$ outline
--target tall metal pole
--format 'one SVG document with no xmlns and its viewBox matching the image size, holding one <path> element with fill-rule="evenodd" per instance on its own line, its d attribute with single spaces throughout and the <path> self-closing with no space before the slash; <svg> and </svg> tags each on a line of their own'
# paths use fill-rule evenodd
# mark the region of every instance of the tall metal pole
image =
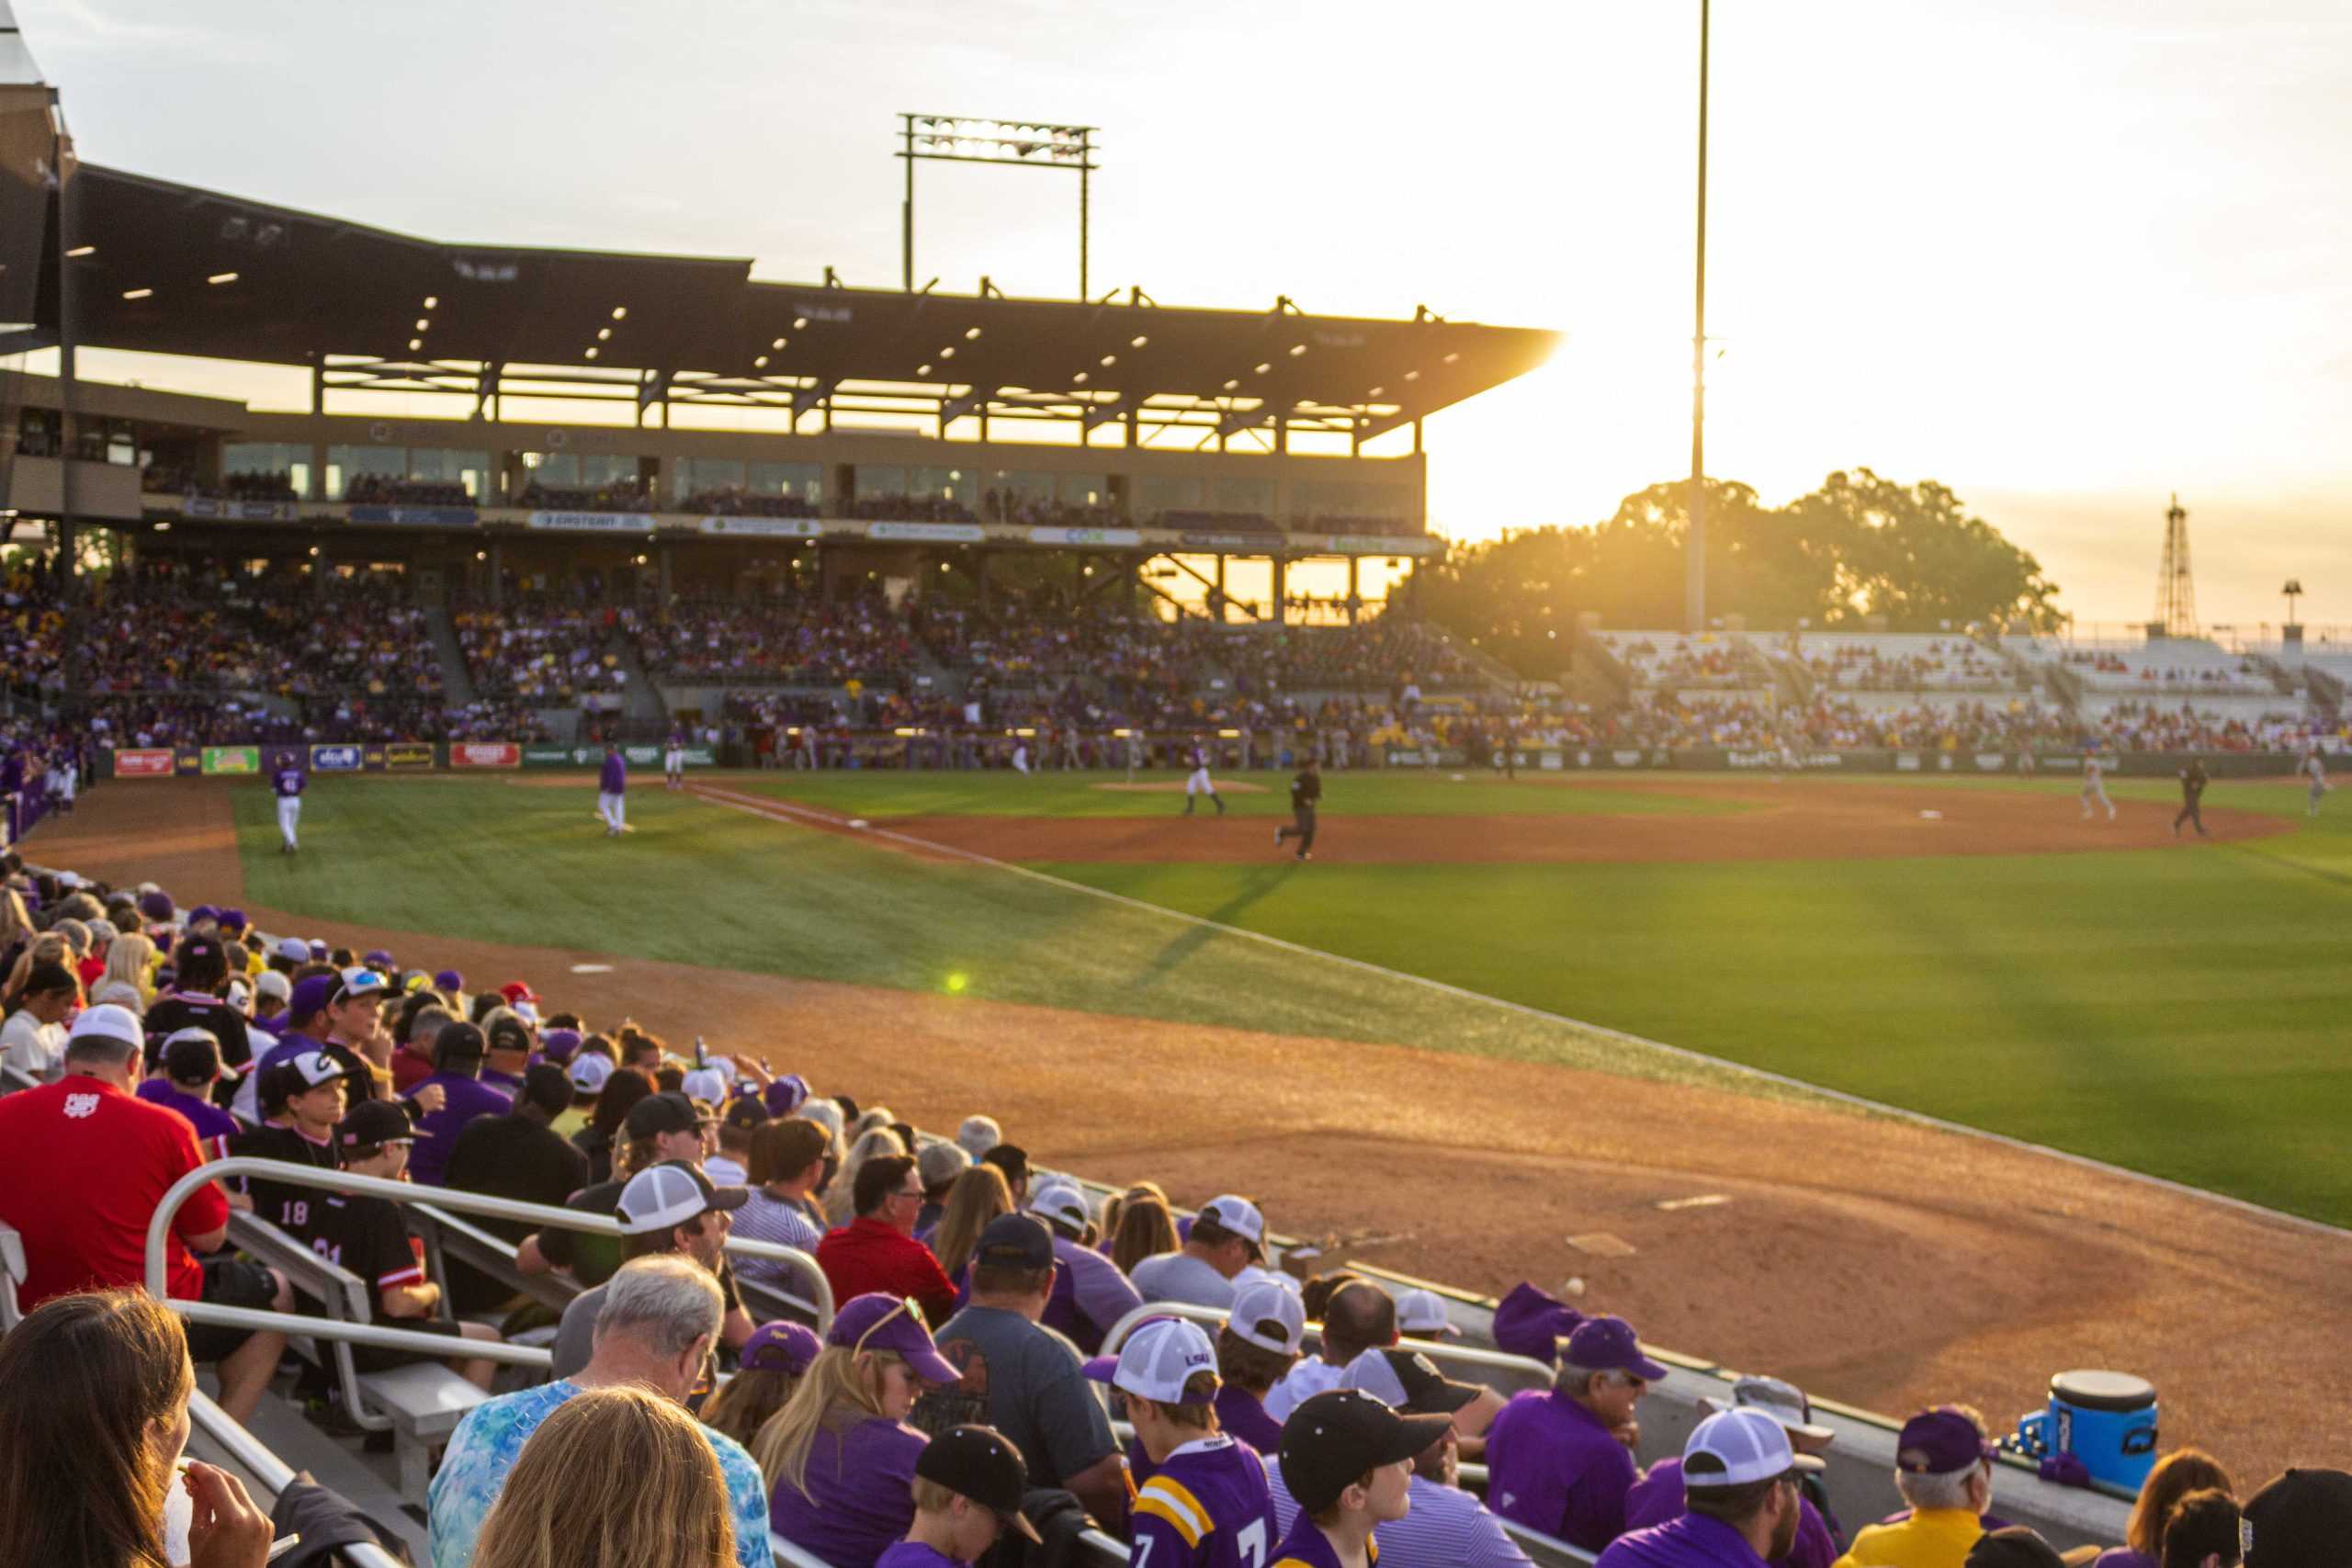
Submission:
<svg viewBox="0 0 2352 1568">
<path fill-rule="evenodd" d="M 902 200 L 902 288 L 910 293 L 913 289 L 914 262 L 914 190 L 915 175 L 914 137 L 914 115 L 902 113 L 903 158 L 905 164 L 904 194 Z"/>
<path fill-rule="evenodd" d="M 79 601 L 78 558 L 80 547 L 75 523 L 76 496 L 75 460 L 79 441 L 77 400 L 77 364 L 75 265 L 71 254 L 75 245 L 71 181 L 67 180 L 62 116 L 54 91 L 50 97 L 52 124 L 51 170 L 58 194 L 55 258 L 58 270 L 60 438 L 59 592 L 62 603 L 71 610 Z M 81 682 L 78 661 L 67 660 L 68 695 L 79 696 Z"/>
<path fill-rule="evenodd" d="M 1710 19 L 1711 0 L 1701 0 L 1702 22 L 1700 51 L 1692 422 L 1686 566 L 1686 621 L 1689 631 L 1702 631 L 1706 625 L 1705 545 L 1705 500 L 1703 460 L 1706 226 Z"/>
<path fill-rule="evenodd" d="M 1080 253 L 1079 256 L 1080 300 L 1090 300 L 1089 272 L 1090 188 L 1091 160 L 1091 130 L 1081 133 L 1080 149 Z"/>
</svg>

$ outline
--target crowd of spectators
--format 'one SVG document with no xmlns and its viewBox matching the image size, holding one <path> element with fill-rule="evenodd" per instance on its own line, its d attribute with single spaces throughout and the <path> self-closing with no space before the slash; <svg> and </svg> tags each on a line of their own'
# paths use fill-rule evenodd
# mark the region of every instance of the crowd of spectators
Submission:
<svg viewBox="0 0 2352 1568">
<path fill-rule="evenodd" d="M 986 521 L 1033 526 L 1103 527 L 1125 525 L 1115 509 L 1107 505 L 1078 503 L 1021 494 L 991 488 L 982 494 L 982 514 Z"/>
<path fill-rule="evenodd" d="M 2252 660 L 2242 656 L 2233 661 L 2162 662 L 2158 655 L 2130 659 L 2111 650 L 2065 649 L 2057 657 L 2068 668 L 2086 675 L 2087 685 L 2101 691 L 2137 691 L 2164 694 L 2194 694 L 2219 695 L 2239 693 L 2266 694 L 2277 689 L 2267 672 Z"/>
<path fill-rule="evenodd" d="M 879 594 L 833 601 L 681 603 L 662 616 L 649 618 L 636 633 L 640 652 L 650 673 L 676 680 L 821 683 L 903 682 L 921 665 L 921 653 L 912 627 Z"/>
<path fill-rule="evenodd" d="M 2000 658 L 1964 637 L 1934 637 L 1918 647 L 1908 641 L 1889 644 L 1865 638 L 1834 638 L 1791 633 L 1784 652 L 1806 669 L 1821 685 L 1836 689 L 1872 691 L 1994 691 L 2030 684 L 2030 675 L 2019 676 Z"/>
<path fill-rule="evenodd" d="M 857 497 L 841 513 L 854 519 L 887 521 L 923 521 L 947 523 L 972 523 L 979 520 L 970 508 L 960 501 L 949 496 L 931 494 L 888 493 Z"/>
<path fill-rule="evenodd" d="M 615 644 L 617 638 L 632 635 L 640 624 L 639 613 L 629 607 L 592 608 L 526 596 L 494 608 L 469 608 L 458 611 L 451 619 L 476 692 L 485 697 L 518 699 L 540 707 L 570 706 L 585 695 L 622 694 L 628 679 Z"/>
<path fill-rule="evenodd" d="M 740 487 L 697 491 L 685 498 L 677 509 L 684 513 L 710 515 L 812 519 L 821 514 L 817 502 L 792 495 L 752 491 Z"/>
<path fill-rule="evenodd" d="M 644 479 L 635 479 L 612 481 L 596 487 L 565 487 L 543 485 L 534 480 L 526 483 L 514 504 L 525 509 L 588 512 L 648 513 L 653 510 L 655 501 Z"/>
<path fill-rule="evenodd" d="M 349 503 L 462 508 L 475 505 L 477 500 L 458 482 L 414 479 L 394 475 L 358 474 L 346 480 L 343 499 Z"/>
</svg>

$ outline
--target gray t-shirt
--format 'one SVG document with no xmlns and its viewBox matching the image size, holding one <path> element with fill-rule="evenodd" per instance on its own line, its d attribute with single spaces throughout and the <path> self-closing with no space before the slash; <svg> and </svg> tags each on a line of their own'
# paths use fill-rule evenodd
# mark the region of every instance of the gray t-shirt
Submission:
<svg viewBox="0 0 2352 1568">
<path fill-rule="evenodd" d="M 594 1325 L 605 1299 L 605 1286 L 601 1284 L 574 1297 L 563 1309 L 552 1349 L 552 1377 L 557 1380 L 574 1379 L 592 1359 Z"/>
<path fill-rule="evenodd" d="M 955 1425 L 977 1422 L 993 1426 L 1014 1442 L 1026 1460 L 1032 1486 L 1057 1487 L 1117 1450 L 1106 1412 L 1083 1375 L 1081 1357 L 1069 1339 L 1012 1311 L 974 1305 L 958 1312 L 936 1335 L 938 1349 L 963 1375 L 958 1386 L 925 1394 L 910 1419 L 933 1436 Z"/>
<path fill-rule="evenodd" d="M 1134 1284 L 1145 1302 L 1171 1301 L 1216 1308 L 1231 1308 L 1236 1295 L 1234 1284 L 1208 1263 L 1181 1251 L 1160 1254 L 1139 1261 L 1129 1273 Z"/>
</svg>

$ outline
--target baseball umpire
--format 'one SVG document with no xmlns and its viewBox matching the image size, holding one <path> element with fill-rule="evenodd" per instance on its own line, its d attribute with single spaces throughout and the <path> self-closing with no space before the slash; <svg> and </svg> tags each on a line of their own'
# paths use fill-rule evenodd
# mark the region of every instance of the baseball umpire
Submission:
<svg viewBox="0 0 2352 1568">
<path fill-rule="evenodd" d="M 1317 829 L 1317 815 L 1321 791 L 1318 764 L 1313 753 L 1305 756 L 1301 768 L 1289 784 L 1295 825 L 1277 829 L 1275 841 L 1278 848 L 1294 837 L 1300 841 L 1294 858 L 1302 862 L 1310 859 Z"/>
<path fill-rule="evenodd" d="M 2210 780 L 2200 758 L 2193 760 L 2179 774 L 2183 795 L 2183 805 L 2173 824 L 2173 830 L 2177 839 L 2183 822 L 2193 824 L 2199 837 L 2211 837 L 2201 820 L 2201 796 Z"/>
</svg>

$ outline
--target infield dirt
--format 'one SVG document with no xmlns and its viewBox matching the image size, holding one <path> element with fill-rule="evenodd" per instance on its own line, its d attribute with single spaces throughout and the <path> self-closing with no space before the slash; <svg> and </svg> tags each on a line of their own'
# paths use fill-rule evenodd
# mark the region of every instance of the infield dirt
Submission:
<svg viewBox="0 0 2352 1568">
<path fill-rule="evenodd" d="M 605 1024 L 628 1015 L 676 1041 L 701 1034 L 928 1125 L 988 1110 L 1044 1163 L 1113 1180 L 1154 1177 L 1187 1203 L 1240 1185 L 1263 1201 L 1276 1230 L 1337 1240 L 1365 1259 L 1496 1294 L 1525 1277 L 1555 1290 L 1570 1274 L 1588 1281 L 1585 1307 L 1623 1313 L 1654 1342 L 1796 1381 L 1815 1393 L 1898 1415 L 1938 1400 L 1974 1403 L 1997 1427 L 2041 1403 L 2051 1372 L 2086 1365 L 2140 1371 L 2163 1392 L 2165 1447 L 2191 1441 L 2215 1450 L 2249 1486 L 2286 1465 L 2340 1456 L 2352 1438 L 2339 1392 L 2352 1377 L 2341 1285 L 2352 1269 L 2352 1236 L 1996 1142 L 1899 1119 L 1555 1067 L 1411 1049 L 1144 1021 L 316 921 L 246 906 L 260 925 L 463 971 L 479 985 L 527 976 L 549 1001 Z M 156 880 L 185 903 L 239 903 L 243 889 L 227 785 L 207 780 L 104 786 L 25 844 L 30 859 L 115 881 Z M 1566 1238 L 1600 1233 L 1630 1246 L 1623 1257 L 1578 1251 Z"/>
</svg>

